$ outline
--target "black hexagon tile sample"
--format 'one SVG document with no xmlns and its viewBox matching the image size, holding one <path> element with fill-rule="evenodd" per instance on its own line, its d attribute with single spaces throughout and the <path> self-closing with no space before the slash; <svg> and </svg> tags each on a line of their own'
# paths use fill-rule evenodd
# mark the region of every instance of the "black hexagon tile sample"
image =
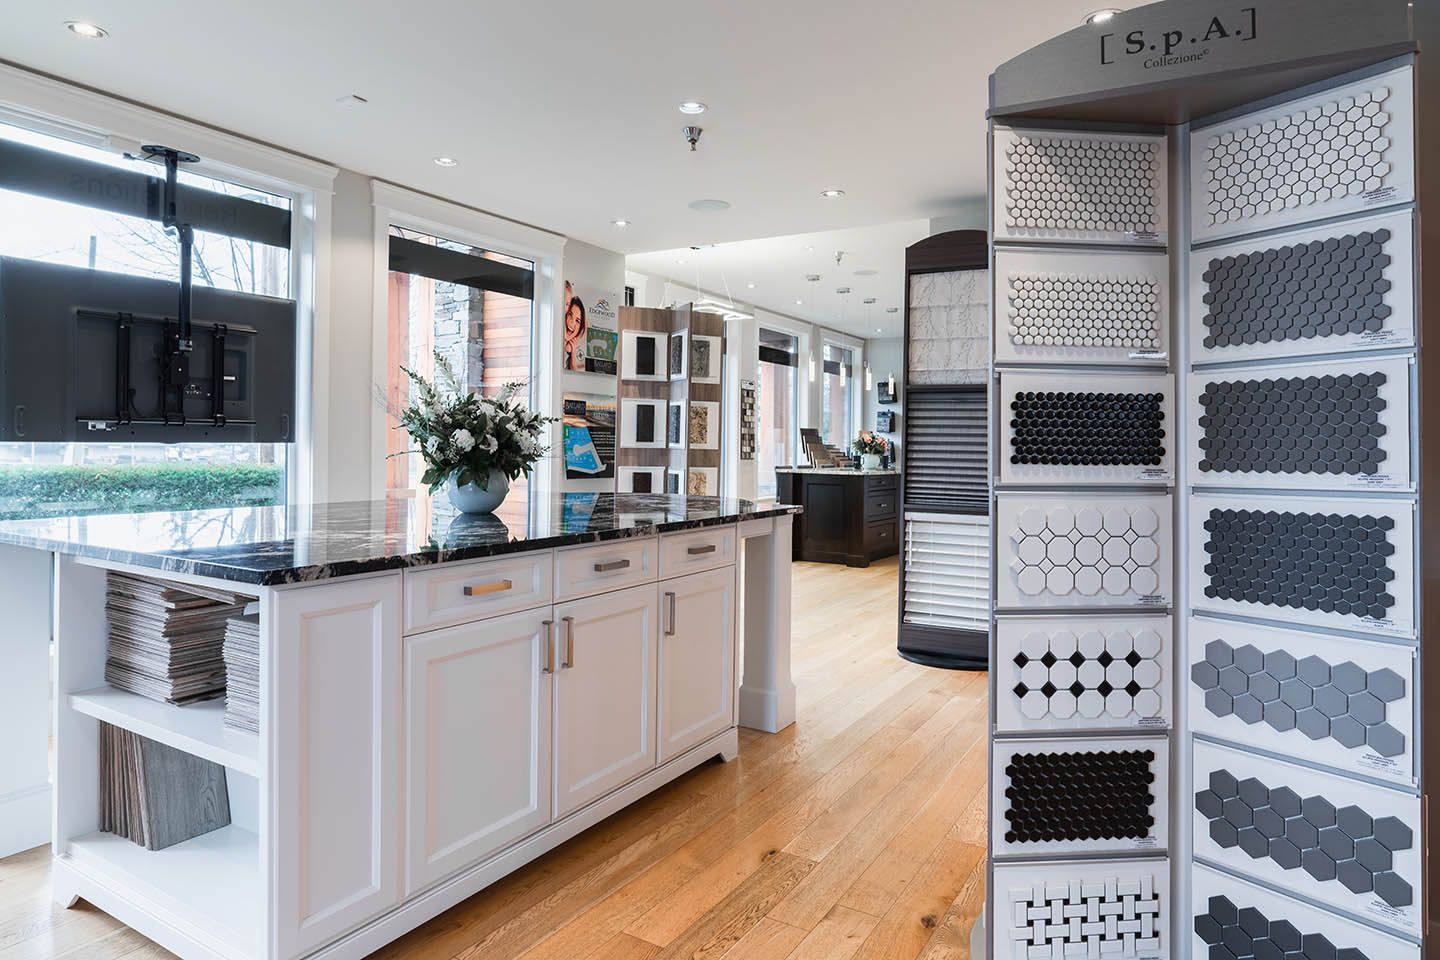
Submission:
<svg viewBox="0 0 1440 960">
<path fill-rule="evenodd" d="M 1387 590 L 1396 577 L 1388 562 L 1396 548 L 1388 538 L 1396 523 L 1391 516 L 1350 515 L 1225 509 L 1213 508 L 1203 526 L 1208 536 L 1204 548 L 1209 557 L 1203 569 L 1208 581 L 1203 590 L 1205 597 L 1384 620 L 1397 601 Z"/>
<path fill-rule="evenodd" d="M 1136 840 L 1148 837 L 1156 820 L 1152 815 L 1155 753 L 1149 750 L 1014 753 L 1006 767 L 1006 842 Z"/>
<path fill-rule="evenodd" d="M 1239 848 L 1252 859 L 1268 858 L 1286 870 L 1302 869 L 1318 882 L 1338 882 L 1355 895 L 1372 893 L 1394 908 L 1409 907 L 1414 901 L 1413 888 L 1393 868 L 1394 853 L 1410 849 L 1414 841 L 1412 830 L 1396 817 L 1373 818 L 1358 806 L 1348 805 L 1338 809 L 1323 796 L 1300 797 L 1287 787 L 1270 788 L 1256 778 L 1237 779 L 1223 768 L 1210 774 L 1207 787 L 1195 793 L 1195 809 L 1209 821 L 1209 837 L 1222 848 Z"/>
<path fill-rule="evenodd" d="M 1324 935 L 1316 933 L 1303 933 L 1287 920 L 1269 918 L 1254 907 L 1239 907 L 1226 896 L 1209 897 L 1205 912 L 1194 918 L 1194 931 L 1197 937 L 1209 947 L 1208 960 L 1385 960 L 1379 957 L 1372 958 L 1355 947 L 1338 947 Z"/>
<path fill-rule="evenodd" d="M 1404 754 L 1405 736 L 1387 721 L 1387 704 L 1403 699 L 1407 681 L 1389 667 L 1369 672 L 1349 660 L 1335 666 L 1314 655 L 1298 658 L 1282 648 L 1263 654 L 1250 643 L 1237 648 L 1218 638 L 1205 645 L 1203 660 L 1191 666 L 1191 681 L 1202 690 L 1205 709 L 1216 717 L 1234 716 L 1250 725 L 1263 723 L 1280 733 L 1298 731 L 1313 740 L 1332 739 L 1348 748 L 1368 747 L 1386 758 Z"/>
<path fill-rule="evenodd" d="M 1381 372 L 1238 381 L 1220 381 L 1207 384 L 1199 401 L 1203 412 L 1199 419 L 1202 472 L 1221 472 L 1328 475 L 1375 475 L 1388 455 L 1380 444 L 1388 429 L 1379 421 L 1387 403 L 1378 394 L 1388 378 Z"/>
<path fill-rule="evenodd" d="M 1080 466 L 1159 466 L 1165 457 L 1165 430 L 1162 393 L 1119 393 L 1052 391 L 1019 391 L 1011 402 L 1011 463 L 1019 465 Z"/>
</svg>

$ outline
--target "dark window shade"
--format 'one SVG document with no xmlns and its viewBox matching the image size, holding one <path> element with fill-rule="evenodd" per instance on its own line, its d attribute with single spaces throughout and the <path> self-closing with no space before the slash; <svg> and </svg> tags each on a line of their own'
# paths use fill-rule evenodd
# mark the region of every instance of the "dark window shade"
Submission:
<svg viewBox="0 0 1440 960">
<path fill-rule="evenodd" d="M 389 271 L 420 275 L 431 279 L 509 295 L 528 300 L 533 299 L 534 271 L 493 259 L 452 250 L 392 235 L 389 239 Z"/>
<path fill-rule="evenodd" d="M 985 388 L 981 386 L 926 388 L 911 386 L 905 394 L 904 482 L 906 510 L 942 510 L 981 514 L 989 513 L 987 401 Z"/>
<path fill-rule="evenodd" d="M 759 361 L 774 364 L 794 367 L 798 365 L 798 359 L 794 353 L 761 344 L 758 349 Z"/>
</svg>

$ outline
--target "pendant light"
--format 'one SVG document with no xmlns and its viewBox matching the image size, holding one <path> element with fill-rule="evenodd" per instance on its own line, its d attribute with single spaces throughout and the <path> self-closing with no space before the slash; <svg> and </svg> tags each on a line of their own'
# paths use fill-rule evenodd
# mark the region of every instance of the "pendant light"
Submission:
<svg viewBox="0 0 1440 960">
<path fill-rule="evenodd" d="M 869 362 L 867 358 L 863 365 L 864 373 L 864 390 L 869 393 L 873 388 L 873 381 Z"/>
</svg>

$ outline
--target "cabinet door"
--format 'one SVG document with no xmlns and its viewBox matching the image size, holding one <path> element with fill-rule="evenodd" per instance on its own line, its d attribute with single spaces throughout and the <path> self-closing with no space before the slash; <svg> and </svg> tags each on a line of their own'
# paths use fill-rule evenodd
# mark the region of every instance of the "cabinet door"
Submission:
<svg viewBox="0 0 1440 960">
<path fill-rule="evenodd" d="M 552 633 L 549 607 L 413 636 L 406 641 L 406 733 L 408 768 L 408 887 L 410 893 L 473 863 L 548 824 L 551 812 L 552 712 Z"/>
<path fill-rule="evenodd" d="M 658 592 L 654 583 L 555 606 L 557 641 L 560 653 L 555 676 L 555 805 L 557 818 L 568 814 L 656 766 L 655 701 Z"/>
<path fill-rule="evenodd" d="M 662 631 L 659 658 L 660 675 L 659 704 L 660 762 L 664 762 L 734 724 L 735 570 L 728 567 L 660 583 Z"/>
</svg>

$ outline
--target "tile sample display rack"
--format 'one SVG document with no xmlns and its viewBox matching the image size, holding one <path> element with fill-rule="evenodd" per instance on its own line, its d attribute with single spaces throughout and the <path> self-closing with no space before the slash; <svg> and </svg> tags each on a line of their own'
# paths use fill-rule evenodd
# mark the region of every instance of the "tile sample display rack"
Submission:
<svg viewBox="0 0 1440 960">
<path fill-rule="evenodd" d="M 696 311 L 688 304 L 666 309 L 620 307 L 620 361 L 617 379 L 620 425 L 616 453 L 618 493 L 719 494 L 723 405 L 724 320 L 720 315 Z"/>
<path fill-rule="evenodd" d="M 1063 34 L 1002 65 L 991 78 L 992 414 L 991 832 L 987 951 L 996 960 L 1084 956 L 1152 960 L 1279 956 L 1388 960 L 1440 956 L 1424 921 L 1440 903 L 1440 859 L 1427 856 L 1427 798 L 1440 753 L 1424 736 L 1440 686 L 1440 659 L 1425 655 L 1440 618 L 1422 589 L 1426 548 L 1440 542 L 1440 453 L 1440 420 L 1421 403 L 1427 383 L 1440 382 L 1424 361 L 1421 289 L 1427 277 L 1440 289 L 1440 256 L 1421 262 L 1427 210 L 1440 218 L 1440 133 L 1416 119 L 1440 107 L 1440 64 L 1427 66 L 1422 41 L 1440 48 L 1440 11 L 1388 0 L 1357 6 L 1338 0 L 1163 0 Z"/>
</svg>

